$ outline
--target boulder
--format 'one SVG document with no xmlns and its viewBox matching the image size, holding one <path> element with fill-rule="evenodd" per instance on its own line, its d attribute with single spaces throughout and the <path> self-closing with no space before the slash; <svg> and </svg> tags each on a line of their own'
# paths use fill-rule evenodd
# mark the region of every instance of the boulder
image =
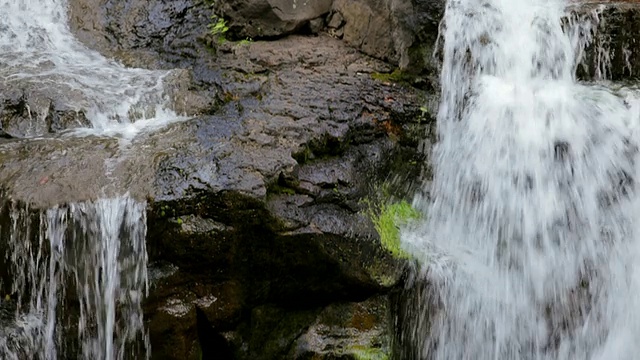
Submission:
<svg viewBox="0 0 640 360">
<path fill-rule="evenodd" d="M 349 44 L 369 55 L 396 64 L 403 71 L 418 75 L 437 77 L 438 67 L 438 61 L 434 56 L 434 51 L 438 34 L 439 24 L 444 12 L 445 0 L 335 0 L 328 23 L 329 31 L 342 39 Z"/>
<path fill-rule="evenodd" d="M 239 38 L 254 38 L 279 37 L 293 33 L 308 25 L 312 20 L 321 18 L 331 10 L 332 0 L 317 0 L 313 1 L 305 0 L 231 0 L 229 1 L 217 1 L 215 7 L 216 14 L 230 20 L 228 24 L 230 32 Z"/>
<path fill-rule="evenodd" d="M 118 58 L 130 66 L 151 68 L 168 67 L 165 61 L 180 62 L 200 56 L 202 52 L 206 52 L 198 39 L 205 35 L 208 31 L 207 27 L 211 20 L 211 7 L 206 0 L 178 0 L 174 1 L 152 0 L 69 0 L 69 24 L 71 29 L 81 42 L 105 55 Z"/>
<path fill-rule="evenodd" d="M 46 87 L 42 87 L 35 84 L 26 82 L 19 84 L 13 84 L 0 82 L 0 136 L 20 138 L 41 136 L 46 134 L 61 132 L 65 130 L 91 126 L 85 114 L 85 109 L 76 106 L 66 100 L 73 96 L 74 92 L 69 90 L 65 95 L 61 96 L 56 92 Z"/>
</svg>

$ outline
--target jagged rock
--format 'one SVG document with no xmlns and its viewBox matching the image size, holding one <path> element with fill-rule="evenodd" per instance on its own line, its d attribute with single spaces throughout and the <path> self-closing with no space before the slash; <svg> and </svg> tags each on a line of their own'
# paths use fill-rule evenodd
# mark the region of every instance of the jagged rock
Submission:
<svg viewBox="0 0 640 360">
<path fill-rule="evenodd" d="M 198 39 L 207 33 L 207 26 L 210 21 L 211 9 L 206 0 L 176 0 L 172 1 L 150 0 L 69 0 L 69 14 L 70 28 L 82 42 L 108 56 L 114 56 L 124 61 L 127 65 L 148 68 L 167 67 L 162 60 L 170 60 L 174 62 L 182 62 L 202 55 L 203 47 Z"/>
<path fill-rule="evenodd" d="M 333 304 L 328 306 L 319 313 L 315 320 L 295 342 L 291 347 L 287 358 L 294 359 L 310 359 L 327 360 L 336 358 L 353 360 L 366 359 L 389 359 L 392 353 L 391 348 L 393 328 L 391 309 L 388 297 L 384 296 L 377 296 L 362 302 Z"/>
</svg>

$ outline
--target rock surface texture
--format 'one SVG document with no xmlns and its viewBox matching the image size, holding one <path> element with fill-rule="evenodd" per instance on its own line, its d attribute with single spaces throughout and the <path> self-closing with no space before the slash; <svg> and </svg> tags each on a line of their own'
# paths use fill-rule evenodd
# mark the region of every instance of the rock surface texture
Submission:
<svg viewBox="0 0 640 360">
<path fill-rule="evenodd" d="M 237 359 L 385 359 L 405 352 L 393 350 L 397 309 L 395 292 L 401 285 L 407 260 L 397 259 L 382 247 L 367 207 L 381 197 L 380 183 L 406 184 L 394 193 L 400 196 L 415 192 L 418 178 L 428 179 L 428 157 L 437 105 L 438 51 L 434 51 L 445 0 L 235 0 L 210 2 L 203 0 L 69 0 L 71 28 L 84 44 L 129 66 L 157 69 L 182 68 L 167 79 L 167 90 L 176 110 L 191 117 L 124 142 L 114 138 L 61 136 L 56 133 L 89 124 L 82 109 L 68 107 L 63 90 L 49 92 L 27 86 L 0 87 L 0 184 L 4 198 L 38 211 L 52 206 L 128 192 L 132 197 L 147 201 L 147 244 L 150 260 L 151 291 L 144 305 L 155 359 L 199 359 L 195 306 L 201 307 L 214 330 L 225 335 Z M 637 6 L 613 4 L 600 8 L 575 4 L 575 16 L 593 17 L 593 40 L 577 73 L 585 79 L 604 77 L 616 79 L 638 75 L 635 43 Z M 230 30 L 222 38 L 209 35 L 208 24 L 223 18 Z M 611 63 L 604 67 L 598 59 L 604 47 L 611 53 Z M 411 314 L 400 313 L 401 321 L 411 321 Z"/>
<path fill-rule="evenodd" d="M 144 305 L 154 359 L 199 359 L 195 306 L 201 307 L 216 332 L 224 334 L 238 359 L 357 359 L 370 355 L 385 359 L 391 352 L 393 327 L 388 293 L 399 286 L 406 263 L 383 248 L 367 210 L 380 195 L 377 185 L 396 179 L 417 179 L 426 162 L 418 147 L 433 124 L 434 109 L 423 108 L 432 94 L 378 77 L 393 71 L 395 65 L 368 56 L 329 34 L 308 35 L 310 27 L 324 30 L 329 14 L 336 14 L 335 2 L 296 2 L 296 8 L 285 8 L 285 1 L 231 1 L 222 6 L 233 16 L 258 17 L 271 25 L 253 22 L 266 32 L 250 42 L 215 42 L 213 49 L 207 30 L 213 8 L 203 1 L 141 1 L 71 0 L 71 27 L 83 43 L 128 65 L 150 68 L 184 68 L 165 81 L 177 111 L 192 117 L 124 142 L 114 138 L 55 136 L 56 123 L 71 116 L 52 99 L 43 107 L 54 113 L 37 136 L 4 124 L 22 113 L 21 102 L 39 101 L 40 97 L 16 93 L 0 108 L 7 139 L 0 139 L 0 180 L 4 197 L 17 204 L 28 204 L 33 212 L 60 204 L 129 192 L 132 197 L 147 201 L 147 248 L 150 260 L 151 289 Z M 82 111 L 68 124 L 82 120 Z M 234 32 L 234 18 L 227 19 Z M 262 6 L 263 13 L 251 13 Z"/>
</svg>

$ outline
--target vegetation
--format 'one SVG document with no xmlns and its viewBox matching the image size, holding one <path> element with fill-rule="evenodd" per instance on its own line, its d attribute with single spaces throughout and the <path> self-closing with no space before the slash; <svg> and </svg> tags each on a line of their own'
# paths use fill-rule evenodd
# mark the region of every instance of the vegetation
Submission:
<svg viewBox="0 0 640 360">
<path fill-rule="evenodd" d="M 412 221 L 420 218 L 420 213 L 409 204 L 405 199 L 401 201 L 393 203 L 384 203 L 376 208 L 369 208 L 369 214 L 380 237 L 382 246 L 390 252 L 394 256 L 402 258 L 408 258 L 411 256 L 403 250 L 400 245 L 400 228 L 408 224 Z"/>
<path fill-rule="evenodd" d="M 226 33 L 228 32 L 229 28 L 224 18 L 214 15 L 211 17 L 212 21 L 208 26 L 210 34 L 216 38 L 219 43 L 226 41 Z"/>
<path fill-rule="evenodd" d="M 402 84 L 411 85 L 414 77 L 407 73 L 403 72 L 399 69 L 395 69 L 392 73 L 372 73 L 371 76 L 373 79 L 378 80 L 384 82 L 389 82 Z"/>
<path fill-rule="evenodd" d="M 388 360 L 389 358 L 388 354 L 381 349 L 377 348 L 373 348 L 355 347 L 353 350 L 353 356 L 358 360 Z"/>
</svg>

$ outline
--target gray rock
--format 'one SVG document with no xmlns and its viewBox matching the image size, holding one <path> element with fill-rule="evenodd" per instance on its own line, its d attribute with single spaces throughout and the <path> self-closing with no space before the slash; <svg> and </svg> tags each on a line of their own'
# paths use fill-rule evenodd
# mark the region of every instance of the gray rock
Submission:
<svg viewBox="0 0 640 360">
<path fill-rule="evenodd" d="M 59 91 L 55 91 L 47 87 L 41 87 L 34 83 L 25 82 L 13 84 L 0 82 L 0 129 L 5 137 L 23 138 L 41 136 L 51 133 L 56 133 L 71 129 L 90 126 L 83 109 L 72 105 L 69 100 L 74 92 L 69 90 L 63 94 Z"/>
<path fill-rule="evenodd" d="M 210 22 L 211 8 L 205 0 L 177 0 L 173 1 L 149 0 L 69 0 L 70 28 L 82 42 L 108 56 L 117 57 L 129 66 L 152 68 L 166 67 L 165 61 L 179 62 L 199 56 L 206 51 L 199 40 L 208 32 L 207 26 Z"/>
<path fill-rule="evenodd" d="M 439 24 L 444 12 L 445 0 L 335 0 L 333 6 L 334 14 L 329 23 L 330 31 L 341 37 L 349 44 L 369 55 L 397 64 L 401 70 L 416 74 L 435 74 L 438 70 L 438 61 L 433 56 L 438 32 Z"/>
<path fill-rule="evenodd" d="M 420 121 L 422 95 L 419 91 L 373 80 L 370 74 L 388 66 L 344 45 L 341 41 L 323 35 L 315 37 L 293 36 L 273 42 L 256 41 L 245 45 L 231 44 L 215 58 L 204 61 L 198 71 L 208 75 L 220 107 L 210 114 L 173 124 L 153 133 L 143 133 L 128 143 L 111 138 L 46 136 L 42 139 L 0 140 L 0 180 L 5 196 L 36 210 L 74 201 L 84 201 L 125 192 L 149 203 L 147 247 L 152 262 L 170 265 L 171 272 L 155 279 L 145 308 L 154 354 L 177 359 L 195 355 L 194 339 L 189 335 L 194 322 L 194 304 L 202 307 L 215 327 L 240 333 L 246 312 L 270 303 L 288 313 L 304 297 L 306 308 L 317 309 L 336 301 L 357 301 L 389 290 L 398 283 L 404 264 L 382 248 L 370 219 L 364 214 L 361 200 L 372 194 L 371 184 L 386 179 L 403 161 L 396 157 L 410 133 L 403 130 L 405 125 L 431 126 Z M 176 88 L 188 87 L 188 74 L 177 74 Z M 240 336 L 240 349 L 248 338 Z M 292 343 L 301 333 L 289 338 Z"/>
</svg>

